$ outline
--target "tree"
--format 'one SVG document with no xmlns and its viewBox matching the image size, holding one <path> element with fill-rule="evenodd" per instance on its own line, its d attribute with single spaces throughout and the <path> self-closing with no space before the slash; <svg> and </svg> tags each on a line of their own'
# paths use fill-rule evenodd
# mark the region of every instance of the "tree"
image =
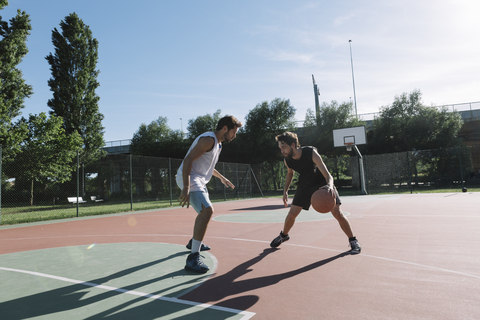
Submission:
<svg viewBox="0 0 480 320">
<path fill-rule="evenodd" d="M 341 105 L 337 101 L 333 100 L 330 104 L 323 102 L 319 110 L 319 118 L 316 117 L 311 109 L 307 109 L 306 119 L 304 126 L 304 136 L 300 142 L 305 145 L 311 145 L 317 147 L 317 148 L 321 154 L 332 156 L 334 155 L 333 134 L 333 130 L 364 125 L 364 122 L 357 119 L 353 112 L 353 108 L 352 103 L 343 102 Z"/>
<path fill-rule="evenodd" d="M 240 129 L 245 138 L 246 150 L 251 161 L 250 163 L 254 163 L 262 161 L 270 161 L 274 159 L 278 159 L 279 155 L 278 148 L 274 140 L 275 136 L 286 131 L 294 131 L 296 127 L 296 122 L 294 118 L 296 109 L 290 105 L 290 100 L 284 100 L 277 98 L 269 102 L 265 101 L 259 104 L 246 115 L 245 126 Z"/>
<path fill-rule="evenodd" d="M 22 77 L 22 73 L 17 67 L 28 52 L 26 44 L 27 38 L 32 29 L 30 21 L 29 15 L 18 10 L 16 16 L 10 20 L 10 25 L 0 17 L 0 34 L 1 38 L 0 45 L 0 143 L 3 147 L 3 155 L 7 158 L 13 157 L 15 153 L 19 150 L 21 141 L 23 140 L 27 132 L 26 126 L 19 123 L 15 125 L 12 123 L 13 119 L 19 116 L 24 105 L 24 100 L 33 94 L 32 87 L 26 84 Z M 0 3 L 0 10 L 7 6 L 9 1 L 3 0 Z"/>
<path fill-rule="evenodd" d="M 99 111 L 99 98 L 94 91 L 100 86 L 97 80 L 99 72 L 96 68 L 98 57 L 98 41 L 93 37 L 90 28 L 73 12 L 60 22 L 61 34 L 55 27 L 52 33 L 52 41 L 55 48 L 55 54 L 50 53 L 46 58 L 49 64 L 52 75 L 48 82 L 50 89 L 53 93 L 53 98 L 48 101 L 48 106 L 52 109 L 51 114 L 62 117 L 64 121 L 64 128 L 67 135 L 77 132 L 81 137 L 83 142 L 83 148 L 80 161 L 87 164 L 102 157 L 105 153 L 100 149 L 104 146 L 102 121 L 104 117 Z"/>
<path fill-rule="evenodd" d="M 463 121 L 459 113 L 453 112 L 448 112 L 447 108 L 428 107 L 422 104 L 421 99 L 421 92 L 418 90 L 413 90 L 410 94 L 404 93 L 399 96 L 396 96 L 392 105 L 383 107 L 378 118 L 374 119 L 372 132 L 368 136 L 369 143 L 367 146 L 369 153 L 382 153 L 432 149 L 453 147 L 459 145 L 458 134 L 463 124 Z"/>
<path fill-rule="evenodd" d="M 26 180 L 30 182 L 30 205 L 33 205 L 34 195 L 34 182 L 51 183 L 62 183 L 69 180 L 74 167 L 71 165 L 77 151 L 81 147 L 82 143 L 81 138 L 77 132 L 67 135 L 62 125 L 64 119 L 52 115 L 48 120 L 45 112 L 38 115 L 30 115 L 28 121 L 24 118 L 20 119 L 28 128 L 28 135 L 21 145 L 21 150 L 17 155 L 11 169 L 13 176 L 19 176 L 19 180 Z"/>
<path fill-rule="evenodd" d="M 187 126 L 188 133 L 187 138 L 192 141 L 199 135 L 205 132 L 211 131 L 215 131 L 217 125 L 220 118 L 221 111 L 219 108 L 213 115 L 209 114 L 203 115 L 205 116 L 200 116 L 195 119 L 190 119 L 188 122 L 188 128 Z"/>
<path fill-rule="evenodd" d="M 131 153 L 137 155 L 161 157 L 183 158 L 188 148 L 187 143 L 183 138 L 183 133 L 179 130 L 173 130 L 167 125 L 168 119 L 165 117 L 159 117 L 158 119 L 153 121 L 149 124 L 141 124 L 138 130 L 135 132 L 131 141 L 130 149 Z"/>
<path fill-rule="evenodd" d="M 311 127 L 315 127 L 317 122 L 316 117 L 312 109 L 308 108 L 306 113 L 305 120 L 303 126 L 304 127 L 308 128 Z"/>
<path fill-rule="evenodd" d="M 135 132 L 131 141 L 130 149 L 133 154 L 143 155 L 147 155 L 148 152 L 156 142 L 159 142 L 167 138 L 171 131 L 167 124 L 168 120 L 166 117 L 159 117 L 158 119 L 152 122 L 148 126 L 142 122 L 137 132 Z"/>
<path fill-rule="evenodd" d="M 243 160 L 243 162 L 254 163 L 252 164 L 265 162 L 273 178 L 273 184 L 276 191 L 278 185 L 275 173 L 275 165 L 281 157 L 278 147 L 275 141 L 275 136 L 286 131 L 294 131 L 296 127 L 295 114 L 296 109 L 290 104 L 290 100 L 285 100 L 277 98 L 269 102 L 265 101 L 259 104 L 247 114 L 244 128 L 240 128 L 239 141 L 238 143 L 240 152 L 238 158 Z"/>
</svg>

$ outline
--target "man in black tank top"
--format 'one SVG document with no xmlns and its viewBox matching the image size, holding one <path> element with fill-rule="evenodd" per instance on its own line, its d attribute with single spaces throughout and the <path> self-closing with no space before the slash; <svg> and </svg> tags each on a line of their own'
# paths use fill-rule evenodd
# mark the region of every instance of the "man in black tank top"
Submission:
<svg viewBox="0 0 480 320">
<path fill-rule="evenodd" d="M 283 201 L 286 208 L 288 205 L 288 191 L 295 171 L 299 173 L 299 178 L 296 192 L 289 211 L 285 220 L 284 227 L 279 236 L 274 239 L 270 245 L 273 248 L 278 247 L 281 243 L 290 240 L 289 231 L 293 227 L 296 218 L 300 213 L 302 209 L 309 210 L 311 204 L 310 201 L 312 194 L 317 190 L 321 188 L 327 189 L 330 195 L 336 198 L 336 204 L 331 213 L 338 221 L 342 230 L 348 236 L 351 249 L 349 253 L 356 254 L 361 253 L 361 249 L 356 238 L 353 233 L 350 223 L 340 209 L 341 202 L 337 191 L 333 183 L 333 178 L 326 167 L 321 157 L 315 147 L 300 147 L 297 135 L 291 132 L 286 132 L 276 137 L 276 140 L 281 151 L 285 158 L 284 162 L 288 169 L 284 190 Z"/>
</svg>

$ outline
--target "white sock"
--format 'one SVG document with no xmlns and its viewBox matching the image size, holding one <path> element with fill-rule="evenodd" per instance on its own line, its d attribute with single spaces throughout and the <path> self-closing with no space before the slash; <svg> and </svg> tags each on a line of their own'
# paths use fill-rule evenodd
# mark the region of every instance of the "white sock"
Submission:
<svg viewBox="0 0 480 320">
<path fill-rule="evenodd" d="M 192 244 L 191 253 L 200 252 L 200 248 L 202 243 L 202 241 L 197 241 L 199 240 L 192 239 Z"/>
</svg>

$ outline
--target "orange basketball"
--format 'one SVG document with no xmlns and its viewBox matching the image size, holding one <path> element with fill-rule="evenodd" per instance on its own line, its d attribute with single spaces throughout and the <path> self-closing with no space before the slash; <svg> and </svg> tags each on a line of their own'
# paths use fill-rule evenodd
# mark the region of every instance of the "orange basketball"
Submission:
<svg viewBox="0 0 480 320">
<path fill-rule="evenodd" d="M 329 194 L 327 190 L 322 188 L 314 192 L 311 197 L 311 204 L 314 209 L 318 212 L 323 213 L 327 213 L 333 210 L 334 207 L 336 203 L 336 199 Z"/>
</svg>

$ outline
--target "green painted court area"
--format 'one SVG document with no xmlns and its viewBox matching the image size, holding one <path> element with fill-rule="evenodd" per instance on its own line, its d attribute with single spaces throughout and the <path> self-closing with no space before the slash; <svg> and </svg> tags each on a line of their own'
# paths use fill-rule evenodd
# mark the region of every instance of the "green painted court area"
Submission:
<svg viewBox="0 0 480 320">
<path fill-rule="evenodd" d="M 239 211 L 239 212 L 216 216 L 213 220 L 223 222 L 252 223 L 283 223 L 288 213 L 289 208 L 284 208 L 280 209 L 251 211 Z M 323 220 L 334 219 L 333 215 L 331 213 L 323 214 L 319 213 L 312 209 L 308 210 L 309 211 L 302 210 L 299 216 L 297 217 L 296 222 L 317 221 Z M 347 212 L 343 211 L 346 216 L 350 214 Z"/>
<path fill-rule="evenodd" d="M 199 275 L 177 268 L 184 263 L 188 252 L 184 246 L 156 243 L 119 243 L 97 245 L 65 247 L 7 254 L 1 255 L 0 282 L 0 314 L 2 319 L 110 319 L 242 319 L 245 315 L 236 310 L 181 300 L 176 298 L 195 288 L 209 278 L 212 271 L 216 269 L 216 260 L 210 253 L 202 253 L 205 262 L 212 267 L 210 273 Z"/>
</svg>

